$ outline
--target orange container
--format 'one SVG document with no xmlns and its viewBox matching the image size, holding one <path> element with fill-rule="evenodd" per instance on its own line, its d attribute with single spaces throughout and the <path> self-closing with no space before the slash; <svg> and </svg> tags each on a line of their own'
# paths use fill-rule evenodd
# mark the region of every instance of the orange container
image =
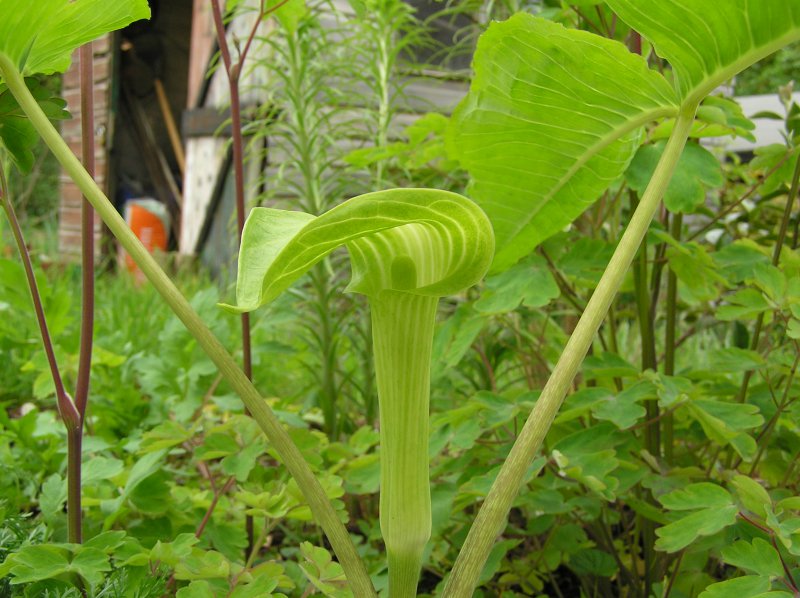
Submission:
<svg viewBox="0 0 800 598">
<path fill-rule="evenodd" d="M 169 216 L 165 206 L 153 198 L 128 200 L 125 205 L 125 219 L 129 227 L 151 254 L 156 250 L 166 251 L 168 242 Z M 139 280 L 144 277 L 130 256 L 125 252 L 124 259 L 126 268 Z"/>
</svg>

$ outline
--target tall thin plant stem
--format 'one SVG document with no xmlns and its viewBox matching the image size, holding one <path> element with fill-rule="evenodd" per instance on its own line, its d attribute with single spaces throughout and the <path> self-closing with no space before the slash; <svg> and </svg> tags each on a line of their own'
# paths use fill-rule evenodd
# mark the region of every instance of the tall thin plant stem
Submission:
<svg viewBox="0 0 800 598">
<path fill-rule="evenodd" d="M 243 64 L 260 23 L 265 13 L 265 1 L 261 0 L 259 12 L 246 43 L 236 63 L 233 61 L 228 43 L 219 0 L 211 0 L 213 18 L 221 55 L 229 86 L 231 112 L 232 144 L 238 241 L 240 246 L 245 220 L 244 144 L 242 127 L 240 89 L 239 88 Z M 242 348 L 242 365 L 245 376 L 252 381 L 252 350 L 250 317 L 249 313 L 242 313 L 240 317 Z M 253 516 L 247 515 L 245 521 L 248 544 L 245 550 L 245 555 L 249 554 L 253 547 L 254 535 Z"/>
<path fill-rule="evenodd" d="M 512 502 L 518 493 L 532 463 L 612 302 L 633 260 L 650 224 L 684 147 L 693 122 L 697 104 L 682 108 L 664 152 L 649 184 L 599 283 L 542 392 L 492 486 L 471 528 L 455 563 L 443 594 L 446 598 L 467 598 L 471 597 L 494 542 L 505 526 Z"/>
<path fill-rule="evenodd" d="M 126 251 L 218 368 L 221 374 L 240 397 L 279 455 L 301 490 L 315 518 L 326 534 L 343 568 L 355 596 L 359 598 L 376 596 L 367 571 L 336 511 L 297 447 L 270 408 L 234 360 L 123 220 L 71 151 L 32 96 L 12 61 L 0 52 L 0 74 L 22 109 L 61 165 L 78 186 Z"/>
<path fill-rule="evenodd" d="M 675 359 L 677 324 L 677 277 L 673 269 L 669 267 L 667 282 L 666 309 L 665 345 L 664 362 L 664 375 L 673 376 L 675 372 Z M 664 415 L 663 436 L 663 452 L 667 463 L 672 464 L 674 459 L 674 420 L 672 412 Z M 671 236 L 678 242 L 681 236 L 683 219 L 681 213 L 676 213 L 671 216 L 670 228 Z"/>
<path fill-rule="evenodd" d="M 58 412 L 66 428 L 68 444 L 67 449 L 68 461 L 67 468 L 68 472 L 80 467 L 80 441 L 81 417 L 74 402 L 65 389 L 58 365 L 31 259 L 21 228 L 8 193 L 8 187 L 4 169 L 0 166 L 0 200 L 6 213 L 24 268 L 45 353 L 54 383 Z M 68 538 L 71 542 L 80 543 L 81 518 L 80 501 L 80 480 L 77 482 L 77 504 L 76 499 L 75 486 L 68 483 L 67 504 Z M 27 93 L 27 88 L 20 77 L 20 82 Z M 45 121 L 50 124 L 46 116 L 42 115 Z M 77 467 L 75 464 L 77 448 Z M 77 447 L 74 441 L 78 438 Z"/>
</svg>

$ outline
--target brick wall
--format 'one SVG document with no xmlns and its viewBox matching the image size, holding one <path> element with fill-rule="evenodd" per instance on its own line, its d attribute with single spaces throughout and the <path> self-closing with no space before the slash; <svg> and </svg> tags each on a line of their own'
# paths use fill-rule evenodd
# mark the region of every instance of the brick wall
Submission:
<svg viewBox="0 0 800 598">
<path fill-rule="evenodd" d="M 106 35 L 93 42 L 93 57 L 94 99 L 96 180 L 101 189 L 108 193 L 107 169 L 108 155 L 109 109 L 111 82 L 113 71 L 113 58 L 112 35 Z M 77 186 L 62 172 L 60 184 L 59 229 L 59 249 L 62 256 L 68 260 L 80 255 L 81 229 L 81 194 Z M 81 157 L 81 138 L 80 93 L 78 55 L 77 50 L 73 56 L 73 64 L 64 76 L 62 93 L 73 118 L 62 123 L 62 134 L 69 146 L 77 156 Z M 98 256 L 101 249 L 100 239 L 103 231 L 103 225 L 99 217 L 95 216 L 95 237 Z"/>
</svg>

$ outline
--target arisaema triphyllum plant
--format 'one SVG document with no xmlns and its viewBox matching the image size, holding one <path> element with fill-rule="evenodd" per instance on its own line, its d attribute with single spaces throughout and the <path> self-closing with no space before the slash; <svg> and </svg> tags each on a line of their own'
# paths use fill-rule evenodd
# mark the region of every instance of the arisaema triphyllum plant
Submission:
<svg viewBox="0 0 800 598">
<path fill-rule="evenodd" d="M 366 295 L 370 306 L 379 401 L 380 437 L 380 525 L 388 557 L 390 595 L 394 598 L 415 597 L 425 546 L 431 534 L 431 501 L 429 479 L 428 433 L 431 355 L 437 305 L 441 296 L 457 294 L 480 281 L 490 265 L 494 250 L 494 237 L 490 222 L 478 206 L 466 198 L 450 192 L 424 189 L 394 189 L 354 197 L 319 217 L 299 212 L 254 208 L 243 230 L 237 286 L 237 311 L 252 310 L 271 301 L 333 250 L 345 245 L 351 256 L 352 278 L 347 290 Z"/>
</svg>

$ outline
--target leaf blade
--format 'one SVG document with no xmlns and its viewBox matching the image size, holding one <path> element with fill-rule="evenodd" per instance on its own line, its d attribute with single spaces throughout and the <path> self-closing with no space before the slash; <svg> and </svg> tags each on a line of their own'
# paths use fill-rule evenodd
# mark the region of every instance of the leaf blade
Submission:
<svg viewBox="0 0 800 598">
<path fill-rule="evenodd" d="M 498 247 L 492 270 L 498 272 L 505 270 L 545 239 L 567 225 L 593 202 L 624 171 L 639 143 L 639 128 L 657 117 L 672 115 L 676 110 L 676 98 L 667 81 L 619 43 L 583 32 L 565 29 L 555 23 L 520 13 L 505 22 L 492 24 L 479 42 L 474 61 L 475 75 L 469 94 L 455 110 L 448 135 L 448 149 L 472 175 L 471 194 L 487 212 L 494 226 Z"/>
</svg>

